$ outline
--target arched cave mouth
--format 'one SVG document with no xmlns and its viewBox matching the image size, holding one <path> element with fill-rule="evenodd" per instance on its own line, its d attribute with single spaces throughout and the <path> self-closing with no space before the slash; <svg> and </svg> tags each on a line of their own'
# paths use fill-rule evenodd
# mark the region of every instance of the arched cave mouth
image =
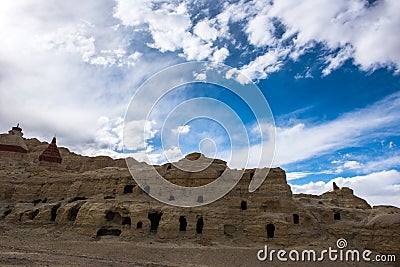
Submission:
<svg viewBox="0 0 400 267">
<path fill-rule="evenodd" d="M 179 230 L 182 231 L 186 231 L 187 225 L 187 221 L 185 217 L 184 216 L 180 216 L 179 221 Z"/>
<path fill-rule="evenodd" d="M 274 238 L 275 227 L 274 224 L 267 224 L 266 228 L 267 232 L 267 237 L 270 238 Z"/>
<path fill-rule="evenodd" d="M 79 212 L 80 208 L 79 206 L 77 207 L 75 207 L 71 208 L 69 212 L 68 213 L 68 220 L 71 221 L 75 221 Z"/>
<path fill-rule="evenodd" d="M 57 212 L 61 205 L 62 204 L 57 204 L 51 208 L 51 221 L 55 221 L 57 216 Z"/>
<path fill-rule="evenodd" d="M 149 212 L 148 215 L 148 219 L 149 219 L 151 223 L 150 230 L 152 232 L 157 232 L 160 220 L 161 220 L 162 213 L 160 212 Z"/>
<path fill-rule="evenodd" d="M 135 186 L 130 184 L 124 186 L 123 194 L 128 194 L 133 193 L 133 190 Z"/>
<path fill-rule="evenodd" d="M 142 229 L 143 228 L 143 224 L 140 220 L 138 223 L 137 221 L 136 228 L 137 229 Z"/>
<path fill-rule="evenodd" d="M 202 217 L 201 217 L 197 219 L 196 228 L 196 233 L 198 234 L 202 234 L 204 225 L 204 222 Z"/>
</svg>

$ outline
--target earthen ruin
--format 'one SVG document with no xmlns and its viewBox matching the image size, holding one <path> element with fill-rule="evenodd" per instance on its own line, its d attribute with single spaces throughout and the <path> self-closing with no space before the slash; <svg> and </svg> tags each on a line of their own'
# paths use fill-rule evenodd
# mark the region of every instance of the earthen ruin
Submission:
<svg viewBox="0 0 400 267">
<path fill-rule="evenodd" d="M 22 130 L 18 125 L 7 134 L 0 136 L 0 218 L 8 223 L 36 226 L 44 226 L 49 223 L 58 225 L 62 229 L 71 229 L 81 234 L 96 238 L 107 235 L 130 239 L 139 239 L 144 237 L 171 240 L 184 238 L 202 242 L 227 241 L 234 244 L 271 242 L 285 247 L 312 243 L 323 240 L 331 242 L 344 237 L 355 247 L 366 248 L 383 253 L 400 253 L 400 209 L 392 206 L 380 206 L 372 207 L 364 200 L 356 196 L 350 188 L 334 186 L 333 190 L 320 195 L 292 194 L 291 187 L 287 184 L 285 171 L 280 168 L 272 168 L 260 188 L 249 194 L 248 186 L 254 174 L 254 169 L 245 170 L 241 179 L 234 189 L 221 199 L 211 204 L 194 208 L 183 208 L 170 206 L 159 202 L 145 194 L 153 188 L 140 188 L 132 178 L 124 160 L 114 160 L 108 157 L 86 157 L 75 154 L 64 148 L 57 148 L 55 138 L 51 144 L 32 139 L 23 139 Z M 154 168 L 167 179 L 177 185 L 196 186 L 206 184 L 220 176 L 228 168 L 225 161 L 214 159 L 209 167 L 198 173 L 185 172 L 168 163 Z M 44 161 L 59 164 L 60 168 L 50 168 L 40 163 Z M 185 158 L 194 160 L 204 156 L 194 152 Z M 146 163 L 135 162 L 138 169 Z M 198 201 L 204 201 L 203 196 L 198 196 Z"/>
</svg>

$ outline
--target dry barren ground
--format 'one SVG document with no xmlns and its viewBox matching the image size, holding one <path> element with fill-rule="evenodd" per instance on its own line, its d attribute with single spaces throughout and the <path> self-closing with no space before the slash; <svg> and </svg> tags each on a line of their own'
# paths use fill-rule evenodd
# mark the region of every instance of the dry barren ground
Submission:
<svg viewBox="0 0 400 267">
<path fill-rule="evenodd" d="M 46 227 L 36 228 L 10 224 L 0 223 L 0 266 L 84 266 L 88 267 L 95 266 L 214 266 L 318 266 L 314 263 L 274 262 L 258 262 L 256 255 L 257 251 L 262 248 L 257 243 L 252 247 L 232 247 L 227 244 L 199 244 L 194 241 L 178 240 L 165 242 L 156 238 L 137 241 L 133 240 L 125 240 L 119 237 L 104 237 L 100 239 L 94 239 L 76 234 L 71 231 L 59 229 L 53 225 Z M 376 264 L 326 262 L 318 264 L 320 266 L 380 266 Z M 384 266 L 400 266 L 399 264 L 393 263 Z"/>
</svg>

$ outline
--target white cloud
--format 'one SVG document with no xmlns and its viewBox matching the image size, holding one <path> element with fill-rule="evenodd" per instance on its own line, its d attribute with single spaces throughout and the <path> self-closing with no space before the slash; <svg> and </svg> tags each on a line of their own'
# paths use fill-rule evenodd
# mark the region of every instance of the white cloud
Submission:
<svg viewBox="0 0 400 267">
<path fill-rule="evenodd" d="M 223 3 L 223 9 L 214 17 L 205 17 L 193 24 L 191 11 L 183 0 L 169 4 L 162 1 L 145 1 L 133 2 L 126 0 L 118 0 L 113 17 L 120 19 L 122 24 L 143 30 L 148 30 L 154 41 L 148 45 L 162 52 L 177 52 L 187 60 L 201 60 L 208 59 L 222 63 L 231 52 L 226 49 L 228 42 L 241 50 L 246 44 L 242 45 L 238 33 L 230 32 L 232 23 L 240 23 L 244 25 L 243 31 L 250 43 L 265 53 L 240 67 L 250 79 L 264 79 L 271 73 L 278 71 L 288 59 L 296 60 L 317 44 L 323 44 L 326 54 L 323 59 L 327 65 L 322 71 L 323 76 L 329 75 L 332 71 L 342 66 L 346 60 L 351 59 L 364 70 L 369 70 L 384 66 L 399 69 L 400 59 L 397 49 L 400 45 L 400 39 L 391 32 L 400 26 L 400 20 L 394 10 L 398 10 L 400 6 L 397 0 L 379 1 L 370 7 L 362 0 L 347 1 L 343 0 L 335 1 L 323 0 L 317 3 L 311 0 L 302 1 L 300 4 L 293 0 L 280 0 L 267 3 L 260 1 L 239 1 L 235 3 Z M 225 42 L 225 48 L 216 44 L 217 39 Z"/>
<path fill-rule="evenodd" d="M 272 22 L 272 18 L 266 14 L 258 14 L 248 22 L 246 30 L 245 30 L 248 35 L 249 42 L 254 45 L 258 47 L 271 46 L 276 42 L 276 38 L 274 36 L 274 27 Z"/>
<path fill-rule="evenodd" d="M 181 44 L 182 44 L 183 53 L 179 55 L 183 55 L 187 60 L 202 60 L 206 59 L 212 55 L 214 49 L 211 42 L 206 43 L 202 42 L 200 38 L 193 37 L 191 36 L 187 36 L 187 38 L 183 39 Z"/>
<path fill-rule="evenodd" d="M 387 156 L 380 157 L 376 157 L 364 163 L 363 162 L 363 167 L 361 171 L 368 172 L 376 171 L 381 170 L 398 167 L 400 162 L 400 156 L 396 155 L 395 156 L 391 156 L 387 157 Z"/>
<path fill-rule="evenodd" d="M 342 172 L 341 169 L 337 169 L 335 170 L 327 170 L 315 172 L 307 171 L 288 172 L 287 171 L 286 176 L 288 181 L 300 179 L 307 177 L 311 175 L 331 174 L 338 174 Z"/>
<path fill-rule="evenodd" d="M 179 55 L 188 60 L 201 60 L 208 59 L 222 62 L 228 55 L 227 50 L 218 48 L 218 46 L 213 44 L 219 35 L 219 31 L 212 25 L 216 22 L 214 19 L 204 19 L 193 26 L 187 6 L 184 2 L 177 2 L 173 4 L 160 1 L 152 2 L 158 6 L 156 7 L 146 0 L 139 3 L 125 0 L 117 0 L 117 5 L 114 13 L 114 17 L 120 19 L 123 24 L 127 26 L 139 27 L 142 30 L 147 28 L 152 37 L 153 41 L 147 44 L 150 47 L 157 49 L 162 52 L 179 52 Z"/>
<path fill-rule="evenodd" d="M 41 37 L 37 37 L 37 43 L 48 49 L 59 50 L 64 51 L 70 53 L 79 53 L 81 56 L 83 61 L 89 62 L 91 58 L 95 55 L 95 46 L 94 44 L 95 38 L 88 33 L 88 28 L 93 26 L 89 24 L 84 22 L 76 25 L 69 25 L 63 28 L 59 28 L 54 32 L 48 34 Z"/>
<path fill-rule="evenodd" d="M 154 125 L 157 123 L 153 120 L 151 121 L 141 120 L 131 121 L 125 122 L 124 129 L 124 148 L 128 150 L 142 150 L 146 149 L 148 145 L 146 140 L 153 138 L 158 131 L 158 130 L 154 129 Z"/>
<path fill-rule="evenodd" d="M 282 48 L 278 47 L 273 49 L 268 50 L 264 55 L 258 57 L 254 60 L 241 68 L 242 73 L 251 79 L 263 79 L 267 78 L 268 74 L 279 71 L 283 65 L 284 59 L 285 61 L 289 54 L 290 50 L 286 48 Z"/>
<path fill-rule="evenodd" d="M 206 19 L 199 22 L 194 26 L 193 31 L 194 33 L 202 39 L 205 40 L 209 40 L 214 41 L 217 39 L 218 35 L 218 30 L 213 27 L 212 25 L 215 24 L 215 20 L 210 20 Z"/>
<path fill-rule="evenodd" d="M 311 69 L 309 68 L 307 68 L 305 72 L 301 73 L 297 73 L 294 78 L 297 79 L 310 78 L 314 78 L 311 72 Z"/>
<path fill-rule="evenodd" d="M 48 140 L 56 131 L 62 144 L 86 153 L 98 144 L 98 148 L 119 146 L 119 135 L 112 132 L 119 127 L 118 120 L 123 113 L 133 89 L 148 76 L 162 68 L 182 60 L 177 55 L 189 60 L 208 59 L 221 63 L 233 52 L 228 50 L 231 46 L 247 49 L 237 38 L 236 32 L 229 32 L 233 22 L 240 24 L 249 41 L 264 52 L 250 62 L 244 62 L 242 75 L 237 69 L 226 74 L 226 78 L 233 78 L 244 84 L 250 82 L 247 78 L 266 78 L 268 74 L 280 70 L 287 58 L 295 58 L 304 53 L 317 42 L 323 42 L 328 50 L 324 74 L 328 74 L 350 57 L 364 69 L 374 68 L 381 65 L 398 64 L 399 58 L 398 50 L 399 38 L 391 32 L 399 26 L 399 16 L 394 12 L 399 5 L 398 1 L 379 1 L 372 7 L 366 9 L 364 1 L 323 1 L 317 4 L 313 1 L 275 1 L 272 6 L 261 1 L 239 1 L 233 4 L 224 3 L 224 8 L 213 18 L 206 17 L 194 22 L 192 11 L 184 2 L 178 1 L 171 4 L 164 1 L 136 1 L 120 0 L 100 5 L 98 1 L 85 1 L 77 5 L 66 2 L 32 1 L 25 0 L 5 2 L 0 10 L 0 30 L 6 38 L 0 43 L 0 76 L 2 80 L 0 106 L 2 131 L 19 120 L 27 128 L 26 134 Z M 382 113 L 376 108 L 367 109 L 342 116 L 333 122 L 327 122 L 317 125 L 297 124 L 292 127 L 278 127 L 278 163 L 287 163 L 309 158 L 359 142 L 395 120 L 398 115 L 396 103 L 392 101 L 380 106 Z M 282 36 L 277 36 L 275 21 L 283 24 L 285 31 Z M 139 33 L 148 37 L 136 40 Z M 144 47 L 144 52 L 136 51 L 138 47 Z M 204 76 L 198 75 L 199 80 L 204 80 Z M 158 51 L 146 47 L 146 43 Z M 70 132 L 81 133 L 72 136 Z M 141 138 L 135 144 L 143 143 Z M 153 51 L 157 57 L 152 57 Z"/>
<path fill-rule="evenodd" d="M 130 45 L 130 35 L 126 36 L 123 27 L 114 27 L 116 21 L 112 17 L 112 2 L 85 1 L 76 5 L 71 2 L 37 1 L 23 1 L 4 3 L 0 9 L 0 30 L 6 38 L 0 43 L 0 76 L 2 80 L 0 87 L 0 118 L 1 132 L 7 131 L 10 126 L 20 121 L 26 137 L 34 137 L 49 141 L 55 132 L 58 137 L 58 143 L 69 148 L 75 152 L 90 155 L 104 154 L 118 156 L 112 149 L 120 149 L 121 136 L 117 133 L 121 125 L 119 121 L 125 110 L 132 92 L 147 76 L 177 61 L 169 56 L 158 57 L 155 65 L 153 55 L 149 53 L 145 56 Z"/>
<path fill-rule="evenodd" d="M 354 57 L 356 64 L 360 64 L 363 69 L 368 69 L 373 68 L 377 65 L 383 65 L 392 62 L 396 64 L 400 64 L 400 58 L 395 47 L 399 47 L 400 43 L 400 39 L 391 37 L 393 29 L 398 28 L 400 24 L 400 18 L 395 15 L 400 6 L 399 2 L 395 0 L 381 1 L 376 2 L 375 5 L 367 8 L 365 1 L 330 1 L 326 0 L 315 3 L 315 1 L 302 1 L 300 4 L 296 1 L 282 1 L 275 1 L 271 14 L 282 19 L 286 26 L 296 30 L 299 33 L 296 41 L 298 45 L 303 45 L 313 40 L 324 43 L 331 49 L 344 47 L 348 44 L 352 44 L 354 51 Z"/>
<path fill-rule="evenodd" d="M 337 165 L 334 170 L 334 172 L 339 173 L 343 172 L 345 170 L 354 172 L 358 174 L 367 174 L 373 172 L 381 171 L 385 170 L 399 167 L 400 157 L 398 152 L 394 152 L 390 151 L 390 153 L 383 153 L 379 155 L 364 155 L 366 154 L 359 155 L 347 155 L 342 157 L 345 159 L 351 159 L 349 160 L 334 160 L 330 163 Z"/>
<path fill-rule="evenodd" d="M 164 151 L 165 158 L 170 162 L 175 162 L 179 160 L 183 157 L 181 150 L 180 151 L 179 147 L 174 146 L 169 149 L 165 150 Z"/>
<path fill-rule="evenodd" d="M 352 47 L 348 46 L 346 46 L 338 52 L 335 56 L 329 55 L 326 59 L 326 63 L 328 63 L 328 66 L 324 69 L 322 71 L 323 76 L 326 76 L 330 74 L 333 70 L 337 69 L 342 66 L 345 62 L 347 60 L 353 56 L 353 51 Z"/>
<path fill-rule="evenodd" d="M 359 163 L 361 162 L 353 161 L 347 161 L 343 164 L 343 168 L 350 169 L 358 169 L 363 168 L 363 164 Z"/>
<path fill-rule="evenodd" d="M 249 78 L 236 68 L 233 68 L 226 72 L 225 77 L 227 79 L 234 79 L 238 82 L 243 85 L 245 84 L 249 84 L 252 82 L 250 78 Z"/>
<path fill-rule="evenodd" d="M 228 49 L 224 47 L 221 48 L 217 50 L 215 50 L 212 56 L 212 61 L 214 62 L 221 63 L 225 61 L 225 60 L 229 55 L 230 54 Z"/>
<path fill-rule="evenodd" d="M 207 77 L 206 73 L 198 73 L 194 72 L 193 74 L 193 78 L 198 81 L 204 81 L 208 78 Z"/>
<path fill-rule="evenodd" d="M 316 182 L 311 182 L 301 185 L 290 185 L 294 193 L 321 194 L 332 189 L 332 183 L 335 182 L 340 187 L 349 187 L 354 190 L 354 194 L 367 200 L 368 203 L 372 205 L 392 205 L 400 207 L 400 198 L 398 197 L 400 194 L 400 172 L 393 170 L 387 170 L 389 171 L 374 172 L 364 176 L 349 177 L 345 178 L 341 177 L 335 178 L 327 182 L 320 181 Z"/>
<path fill-rule="evenodd" d="M 191 126 L 189 125 L 185 125 L 183 126 L 178 126 L 178 128 L 172 130 L 174 134 L 178 134 L 178 135 L 182 134 L 186 134 L 190 132 L 190 130 Z"/>
<path fill-rule="evenodd" d="M 286 179 L 289 181 L 303 178 L 308 176 L 313 173 L 309 172 L 289 172 L 287 173 L 286 174 Z"/>
<path fill-rule="evenodd" d="M 257 47 L 269 47 L 267 54 L 272 50 L 290 50 L 280 56 L 267 59 L 262 55 L 246 64 L 242 68 L 251 79 L 263 79 L 280 68 L 279 62 L 284 61 L 290 58 L 296 60 L 302 55 L 317 44 L 323 44 L 328 53 L 324 59 L 327 65 L 322 72 L 323 76 L 329 75 L 332 71 L 342 66 L 346 60 L 351 59 L 364 70 L 373 70 L 380 67 L 394 67 L 395 71 L 399 72 L 400 58 L 398 51 L 400 44 L 400 38 L 392 32 L 400 26 L 400 18 L 396 14 L 396 10 L 400 10 L 400 2 L 395 0 L 379 1 L 369 7 L 366 1 L 358 0 L 349 1 L 345 0 L 334 1 L 324 0 L 316 2 L 312 0 L 308 0 L 299 2 L 294 0 L 278 0 L 273 2 L 260 4 L 262 1 L 247 2 L 241 1 L 228 7 L 226 12 L 221 13 L 221 22 L 232 21 L 244 21 L 246 25 L 245 29 L 249 42 Z M 282 27 L 278 28 L 271 21 L 278 21 L 283 25 L 284 31 L 280 34 L 276 34 L 276 30 L 282 31 Z M 233 13 L 229 17 L 228 12 Z"/>
<path fill-rule="evenodd" d="M 288 127 L 277 127 L 276 154 L 275 165 L 283 165 L 307 159 L 327 153 L 330 153 L 346 147 L 351 147 L 366 141 L 375 136 L 383 137 L 386 135 L 391 135 L 392 131 L 386 131 L 387 127 L 392 129 L 399 123 L 398 118 L 400 115 L 400 94 L 396 93 L 363 109 L 347 113 L 336 119 L 331 121 L 313 125 L 306 125 L 302 123 L 297 123 L 296 125 Z"/>
</svg>

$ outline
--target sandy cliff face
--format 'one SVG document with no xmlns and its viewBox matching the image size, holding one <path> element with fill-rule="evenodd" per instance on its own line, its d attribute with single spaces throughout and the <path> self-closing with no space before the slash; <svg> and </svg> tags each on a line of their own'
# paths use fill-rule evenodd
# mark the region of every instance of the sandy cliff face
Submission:
<svg viewBox="0 0 400 267">
<path fill-rule="evenodd" d="M 74 154 L 63 148 L 59 148 L 63 160 L 61 165 L 40 166 L 37 157 L 48 145 L 35 139 L 25 140 L 30 152 L 24 160 L 3 154 L 0 160 L 0 215 L 2 220 L 17 227 L 21 224 L 39 227 L 49 224 L 56 224 L 62 229 L 71 229 L 83 235 L 94 237 L 106 235 L 114 235 L 133 239 L 147 236 L 169 240 L 182 238 L 198 240 L 227 242 L 233 245 L 257 242 L 266 242 L 287 247 L 306 244 L 311 245 L 321 242 L 332 244 L 339 238 L 346 238 L 351 246 L 370 249 L 383 253 L 400 253 L 400 209 L 393 207 L 370 207 L 366 201 L 354 195 L 350 188 L 338 188 L 320 196 L 304 195 L 293 195 L 287 182 L 284 170 L 277 168 L 270 169 L 264 182 L 259 189 L 252 193 L 247 191 L 255 170 L 245 170 L 241 179 L 234 189 L 221 199 L 211 204 L 195 208 L 185 208 L 173 207 L 159 202 L 148 196 L 133 180 L 127 168 L 124 160 L 116 160 L 106 157 L 89 158 Z M 214 160 L 210 166 L 198 173 L 185 172 L 170 164 L 155 167 L 159 173 L 172 182 L 184 186 L 197 186 L 209 183 L 221 175 L 227 168 L 226 163 L 221 160 Z M 187 156 L 189 166 L 192 159 L 195 163 L 197 154 Z"/>
</svg>

